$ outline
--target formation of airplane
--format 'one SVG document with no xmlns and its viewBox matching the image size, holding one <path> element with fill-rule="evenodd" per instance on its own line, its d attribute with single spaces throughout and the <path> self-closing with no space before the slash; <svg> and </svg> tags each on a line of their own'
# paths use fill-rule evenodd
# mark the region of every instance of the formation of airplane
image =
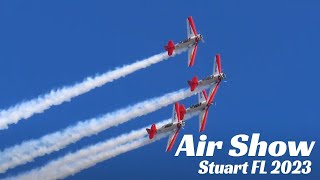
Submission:
<svg viewBox="0 0 320 180">
<path fill-rule="evenodd" d="M 167 152 L 171 150 L 173 146 L 179 132 L 181 128 L 185 126 L 185 122 L 184 118 L 186 114 L 191 114 L 199 111 L 199 132 L 203 132 L 205 128 L 208 115 L 208 111 L 213 102 L 215 96 L 222 80 L 226 78 L 225 74 L 222 72 L 221 63 L 221 59 L 219 53 L 215 57 L 214 69 L 213 74 L 205 78 L 200 80 L 195 76 L 192 80 L 188 82 L 191 91 L 194 91 L 197 87 L 212 86 L 208 97 L 206 90 L 202 90 L 198 95 L 198 103 L 193 105 L 186 109 L 183 105 L 176 102 L 173 107 L 172 122 L 161 127 L 157 128 L 155 124 L 152 125 L 150 129 L 148 127 L 146 130 L 149 136 L 149 139 L 153 139 L 156 134 L 171 132 L 171 134 L 168 141 L 166 150 Z"/>
<path fill-rule="evenodd" d="M 176 44 L 171 40 L 170 39 L 168 43 L 165 47 L 166 52 L 167 51 L 169 56 L 171 56 L 175 50 L 180 50 L 186 48 L 188 48 L 188 65 L 189 67 L 193 66 L 196 54 L 199 41 L 203 41 L 203 37 L 202 35 L 197 33 L 196 28 L 194 24 L 194 22 L 191 16 L 190 15 L 187 19 L 187 39 L 184 40 Z"/>
</svg>

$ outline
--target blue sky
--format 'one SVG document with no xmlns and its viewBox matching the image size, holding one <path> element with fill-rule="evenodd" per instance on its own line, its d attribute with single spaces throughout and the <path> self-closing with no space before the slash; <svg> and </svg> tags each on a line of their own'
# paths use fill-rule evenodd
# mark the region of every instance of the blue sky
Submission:
<svg viewBox="0 0 320 180">
<path fill-rule="evenodd" d="M 270 142 L 277 140 L 309 140 L 319 140 L 319 121 L 318 107 L 320 87 L 318 83 L 320 28 L 319 2 L 310 0 L 256 1 L 252 0 L 240 1 L 233 0 L 227 1 L 155 1 L 30 1 L 6 0 L 0 2 L 0 79 L 1 85 L 0 108 L 4 109 L 21 101 L 30 99 L 53 89 L 78 82 L 86 77 L 112 69 L 161 52 L 169 39 L 180 41 L 186 38 L 186 17 L 192 14 L 197 30 L 204 36 L 205 44 L 200 44 L 194 67 L 188 69 L 186 53 L 152 66 L 85 94 L 68 103 L 62 104 L 0 132 L 0 148 L 3 149 L 32 138 L 37 138 L 48 133 L 60 130 L 79 121 L 113 111 L 128 105 L 186 87 L 186 81 L 196 75 L 201 78 L 212 72 L 213 58 L 216 53 L 221 53 L 222 65 L 229 81 L 221 85 L 216 97 L 216 106 L 210 109 L 209 117 L 205 134 L 212 140 L 224 140 L 226 145 L 225 149 L 213 157 L 174 157 L 173 153 L 165 154 L 166 139 L 101 163 L 70 178 L 70 179 L 141 178 L 161 179 L 166 178 L 188 178 L 211 179 L 217 177 L 211 175 L 201 176 L 197 175 L 198 163 L 204 159 L 224 163 L 251 161 L 255 158 L 244 157 L 235 159 L 227 156 L 228 144 L 233 136 L 240 133 L 251 134 L 255 132 L 261 133 L 261 139 Z M 171 117 L 172 106 L 158 111 L 103 132 L 96 136 L 84 139 L 57 153 L 36 159 L 36 161 L 9 171 L 1 178 L 38 167 L 64 154 L 141 127 Z M 313 173 L 308 176 L 299 176 L 295 178 L 312 179 L 319 176 L 319 147 L 317 143 L 309 159 L 313 160 Z M 198 118 L 192 118 L 178 138 L 179 143 L 183 133 L 193 134 L 198 138 Z M 217 176 L 222 179 L 257 178 L 256 176 Z M 196 96 L 182 101 L 187 106 L 196 102 Z M 282 179 L 289 176 L 259 176 L 263 179 Z M 267 156 L 268 163 L 276 159 Z"/>
</svg>

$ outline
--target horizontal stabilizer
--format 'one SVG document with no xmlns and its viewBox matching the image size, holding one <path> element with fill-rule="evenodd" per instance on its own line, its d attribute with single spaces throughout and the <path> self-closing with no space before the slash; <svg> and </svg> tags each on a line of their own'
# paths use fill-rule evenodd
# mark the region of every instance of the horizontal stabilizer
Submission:
<svg viewBox="0 0 320 180">
<path fill-rule="evenodd" d="M 198 85 L 198 80 L 197 76 L 194 76 L 191 81 L 188 81 L 189 87 L 190 85 L 190 90 L 193 91 L 195 90 Z"/>
<path fill-rule="evenodd" d="M 157 132 L 156 126 L 157 125 L 153 124 L 150 129 L 148 127 L 146 130 L 149 136 L 149 139 L 153 139 L 155 135 Z"/>
<path fill-rule="evenodd" d="M 171 39 L 165 47 L 166 52 L 167 51 L 169 56 L 171 56 L 172 55 L 175 48 L 175 47 L 174 43 Z"/>
</svg>

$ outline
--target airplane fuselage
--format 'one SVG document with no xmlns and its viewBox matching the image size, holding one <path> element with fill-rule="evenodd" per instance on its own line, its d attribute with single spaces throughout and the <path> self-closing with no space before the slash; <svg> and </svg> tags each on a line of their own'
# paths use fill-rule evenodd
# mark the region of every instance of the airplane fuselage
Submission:
<svg viewBox="0 0 320 180">
<path fill-rule="evenodd" d="M 202 35 L 200 34 L 196 35 L 198 36 L 194 36 L 187 39 L 176 44 L 175 45 L 175 50 L 178 50 L 191 47 L 192 46 L 199 42 L 201 39 L 202 41 Z"/>
<path fill-rule="evenodd" d="M 201 111 L 205 110 L 207 106 L 208 106 L 207 101 L 203 101 L 201 102 L 200 102 L 191 106 L 190 107 L 186 109 L 186 114 L 195 112 L 200 111 Z"/>
<path fill-rule="evenodd" d="M 157 134 L 159 133 L 163 133 L 170 132 L 174 131 L 180 127 L 184 127 L 185 126 L 185 122 L 183 121 L 179 121 L 181 122 L 169 123 L 157 129 Z"/>
<path fill-rule="evenodd" d="M 225 78 L 225 74 L 224 73 L 220 73 L 220 74 L 211 75 L 203 79 L 198 81 L 198 86 L 204 86 L 215 83 L 221 82 L 221 80 Z"/>
</svg>

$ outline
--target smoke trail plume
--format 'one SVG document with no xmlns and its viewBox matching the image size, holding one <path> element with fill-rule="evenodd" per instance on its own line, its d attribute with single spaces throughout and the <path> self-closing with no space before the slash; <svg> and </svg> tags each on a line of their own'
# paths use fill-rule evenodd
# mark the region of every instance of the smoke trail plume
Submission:
<svg viewBox="0 0 320 180">
<path fill-rule="evenodd" d="M 189 97 L 207 87 L 200 87 L 193 92 L 188 89 L 182 89 L 175 92 L 169 93 L 163 96 L 147 100 L 117 111 L 110 113 L 98 118 L 94 118 L 89 120 L 80 122 L 61 131 L 46 135 L 39 139 L 26 141 L 21 144 L 8 148 L 0 152 L 0 172 L 2 173 L 7 171 L 7 170 L 34 160 L 34 158 L 48 154 L 61 149 L 72 143 L 76 142 L 82 138 L 94 135 L 109 128 L 126 122 L 130 120 L 147 114 L 155 111 L 161 108 L 188 97 Z"/>
<path fill-rule="evenodd" d="M 155 140 L 150 140 L 144 136 L 148 135 L 147 134 L 145 128 L 133 131 L 129 133 L 123 134 L 115 138 L 112 138 L 104 142 L 98 143 L 66 155 L 56 160 L 50 162 L 44 166 L 40 168 L 35 169 L 15 177 L 7 178 L 10 179 L 17 179 L 32 180 L 37 179 L 41 180 L 50 179 L 60 179 L 74 174 L 90 167 L 98 163 L 116 156 L 123 153 L 130 151 L 151 143 L 162 138 L 166 136 L 166 134 L 163 134 L 156 137 Z M 156 124 L 160 127 L 172 121 L 169 119 Z M 188 119 L 193 116 L 187 116 Z"/>
<path fill-rule="evenodd" d="M 77 162 L 61 165 L 64 167 L 58 166 L 64 161 L 63 158 L 52 162 L 41 168 L 32 170 L 32 171 L 13 177 L 7 178 L 8 180 L 12 179 L 19 180 L 19 179 L 24 180 L 49 180 L 62 179 L 79 172 L 105 160 L 110 159 L 126 152 L 142 147 L 146 145 L 154 142 L 161 139 L 169 134 L 164 134 L 157 136 L 154 140 L 150 140 L 146 137 L 139 139 L 133 141 L 116 147 L 112 150 L 98 153 L 81 160 Z M 83 153 L 82 151 L 77 153 Z M 68 156 L 64 158 L 69 158 Z M 87 149 L 83 149 L 84 151 Z"/>
<path fill-rule="evenodd" d="M 123 66 L 107 72 L 101 75 L 98 75 L 94 77 L 87 77 L 84 81 L 75 84 L 71 86 L 67 86 L 50 92 L 44 95 L 38 97 L 18 104 L 9 108 L 0 111 L 0 129 L 7 129 L 9 124 L 14 124 L 18 123 L 21 119 L 26 119 L 37 113 L 41 113 L 46 110 L 55 105 L 59 105 L 65 101 L 69 101 L 73 98 L 85 93 L 95 88 L 96 88 L 132 73 L 138 70 L 145 68 L 169 58 L 168 53 L 161 53 L 137 62 L 132 64 Z M 174 53 L 171 57 L 184 51 L 184 50 Z"/>
</svg>

